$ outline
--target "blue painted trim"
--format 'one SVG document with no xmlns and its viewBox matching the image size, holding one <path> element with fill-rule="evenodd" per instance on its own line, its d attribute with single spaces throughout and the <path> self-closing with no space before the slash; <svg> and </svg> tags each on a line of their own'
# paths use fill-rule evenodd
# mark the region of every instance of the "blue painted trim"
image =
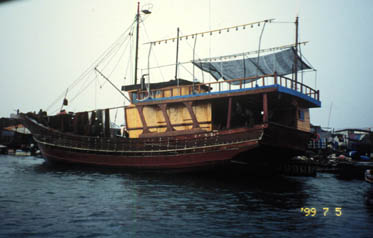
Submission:
<svg viewBox="0 0 373 238">
<path fill-rule="evenodd" d="M 216 95 L 230 93 L 249 91 L 260 89 L 271 88 L 277 88 L 279 92 L 280 92 L 292 95 L 301 98 L 314 104 L 319 107 L 321 106 L 321 102 L 312 98 L 312 97 L 306 95 L 291 89 L 278 85 L 270 85 L 266 86 L 263 86 L 251 88 L 245 88 L 241 89 L 229 90 L 217 92 L 208 92 L 196 94 L 179 96 L 166 97 L 162 98 L 153 98 L 141 101 L 135 100 L 134 99 L 134 103 L 140 102 L 144 102 L 161 101 L 165 100 L 182 99 L 194 97 L 198 97 L 210 95 Z"/>
<path fill-rule="evenodd" d="M 321 102 L 309 96 L 294 90 L 278 85 L 276 85 L 278 89 L 279 92 L 285 93 L 301 98 L 314 104 L 319 107 L 321 107 Z"/>
</svg>

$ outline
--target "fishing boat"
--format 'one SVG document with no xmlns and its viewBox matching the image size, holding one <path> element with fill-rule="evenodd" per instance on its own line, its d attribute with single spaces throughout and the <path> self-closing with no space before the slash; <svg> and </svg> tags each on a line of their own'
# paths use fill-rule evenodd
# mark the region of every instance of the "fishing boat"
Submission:
<svg viewBox="0 0 373 238">
<path fill-rule="evenodd" d="M 282 163 L 293 156 L 303 154 L 311 137 L 309 109 L 320 107 L 319 91 L 308 86 L 298 80 L 298 71 L 312 69 L 300 55 L 298 49 L 299 44 L 297 36 L 295 44 L 277 48 L 278 52 L 260 56 L 264 50 L 258 49 L 256 57 L 248 57 L 246 53 L 234 55 L 235 60 L 199 59 L 190 60 L 194 67 L 208 74 L 217 81 L 207 82 L 198 82 L 194 76 L 190 80 L 180 79 L 177 72 L 179 63 L 176 59 L 175 79 L 163 82 L 150 82 L 148 73 L 139 78 L 137 70 L 140 20 L 143 14 L 150 14 L 149 10 L 141 10 L 138 4 L 136 18 L 136 49 L 134 82 L 119 88 L 112 83 L 109 78 L 96 67 L 93 68 L 98 73 L 129 101 L 124 107 L 125 115 L 125 127 L 123 131 L 113 128 L 109 113 L 113 108 L 70 113 L 62 110 L 58 115 L 48 116 L 45 112 L 20 114 L 23 123 L 31 132 L 41 151 L 43 157 L 49 161 L 124 168 L 192 171 L 202 169 L 212 169 L 237 164 L 252 164 L 256 162 L 273 163 Z M 171 39 L 149 42 L 150 46 L 173 40 L 178 44 L 181 39 L 195 38 L 200 35 L 270 23 L 272 19 L 228 28 L 181 36 Z M 62 104 L 68 105 L 66 97 Z"/>
</svg>

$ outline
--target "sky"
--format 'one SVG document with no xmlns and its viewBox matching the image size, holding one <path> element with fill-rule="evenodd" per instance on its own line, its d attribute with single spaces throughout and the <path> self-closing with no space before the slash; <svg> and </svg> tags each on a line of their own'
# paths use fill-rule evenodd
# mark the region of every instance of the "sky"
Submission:
<svg viewBox="0 0 373 238">
<path fill-rule="evenodd" d="M 295 32 L 294 21 L 297 14 L 300 20 L 299 29 L 300 41 L 309 41 L 302 49 L 302 53 L 317 71 L 304 76 L 304 83 L 320 91 L 321 108 L 311 109 L 311 124 L 339 129 L 346 128 L 373 128 L 373 107 L 371 101 L 373 82 L 371 75 L 373 49 L 371 45 L 373 31 L 370 25 L 373 20 L 373 0 L 230 0 L 149 0 L 141 2 L 141 6 L 152 6 L 152 14 L 143 18 L 140 37 L 140 74 L 146 73 L 149 45 L 145 42 L 175 37 L 177 26 L 183 35 L 275 18 L 277 23 L 266 24 L 261 43 L 261 49 L 294 43 Z M 23 112 L 44 110 L 54 105 L 52 112 L 60 107 L 62 100 L 52 104 L 58 97 L 66 94 L 72 105 L 67 109 L 73 111 L 84 110 L 88 107 L 98 108 L 119 106 L 124 104 L 123 97 L 93 70 L 91 74 L 73 89 L 72 85 L 95 61 L 124 32 L 123 38 L 130 37 L 126 31 L 133 21 L 136 13 L 137 1 L 127 0 L 16 0 L 0 4 L 0 27 L 1 31 L 0 44 L 0 117 L 7 117 L 18 109 Z M 256 50 L 263 25 L 255 28 L 205 37 L 197 39 L 196 54 L 200 58 Z M 133 83 L 133 63 L 129 63 L 128 59 L 133 57 L 133 40 L 116 47 L 119 53 L 113 56 L 112 62 L 120 70 L 112 75 L 104 60 L 99 67 L 118 86 Z M 175 60 L 175 44 L 169 43 L 151 47 L 150 66 L 172 64 Z M 193 55 L 193 40 L 180 42 L 180 61 L 190 60 Z M 173 76 L 174 70 L 155 70 L 151 75 L 152 82 L 170 80 Z M 180 66 L 180 74 L 183 78 L 192 79 L 185 69 Z M 123 117 L 121 110 L 117 117 Z M 127 53 L 129 57 L 121 57 Z M 76 96 L 80 92 L 82 98 Z"/>
</svg>

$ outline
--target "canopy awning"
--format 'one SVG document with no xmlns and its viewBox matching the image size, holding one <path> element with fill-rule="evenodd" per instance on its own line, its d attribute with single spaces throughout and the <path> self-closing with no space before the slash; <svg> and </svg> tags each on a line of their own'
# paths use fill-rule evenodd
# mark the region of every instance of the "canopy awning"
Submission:
<svg viewBox="0 0 373 238">
<path fill-rule="evenodd" d="M 258 57 L 244 58 L 236 60 L 226 61 L 194 61 L 193 64 L 202 70 L 209 73 L 218 81 L 221 77 L 225 80 L 249 78 L 250 77 L 259 77 L 265 75 L 270 75 L 276 73 L 281 76 L 287 75 L 293 73 L 293 67 L 296 56 L 297 58 L 297 71 L 308 69 L 312 68 L 304 62 L 295 52 L 294 48 L 290 48 L 279 52 Z"/>
<path fill-rule="evenodd" d="M 19 124 L 17 125 L 9 126 L 2 129 L 9 131 L 15 132 L 23 134 L 31 134 L 31 132 L 25 127 L 23 126 L 25 125 Z"/>
</svg>

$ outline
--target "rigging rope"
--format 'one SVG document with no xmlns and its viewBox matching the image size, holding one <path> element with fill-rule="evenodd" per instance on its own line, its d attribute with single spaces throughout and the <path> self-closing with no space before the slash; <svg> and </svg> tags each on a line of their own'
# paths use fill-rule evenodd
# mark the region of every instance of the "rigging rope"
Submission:
<svg viewBox="0 0 373 238">
<path fill-rule="evenodd" d="M 82 80 L 89 76 L 89 75 L 97 64 L 99 64 L 108 54 L 114 50 L 114 48 L 124 39 L 122 39 L 128 32 L 132 28 L 135 23 L 135 19 L 130 26 L 123 32 L 115 42 L 110 45 L 110 47 L 105 50 L 81 75 L 68 86 L 69 91 L 70 91 Z M 56 105 L 57 102 L 61 100 L 64 95 L 64 93 L 63 93 L 58 97 L 47 107 L 46 111 L 50 111 L 52 107 Z M 76 98 L 75 96 L 74 99 Z"/>
<path fill-rule="evenodd" d="M 116 69 L 118 66 L 121 60 L 126 52 L 127 49 L 129 45 L 129 41 L 123 41 L 123 42 L 120 47 L 111 57 L 106 64 L 102 69 L 103 72 L 104 70 L 114 58 L 120 50 L 124 44 L 124 42 L 127 42 L 127 44 L 124 48 L 119 58 L 115 64 L 111 71 L 108 75 L 108 77 L 110 77 Z M 103 81 L 105 82 L 101 85 L 101 87 L 105 85 L 107 81 Z"/>
<path fill-rule="evenodd" d="M 133 34 L 134 28 L 132 28 L 132 30 L 129 34 L 130 38 L 129 41 L 130 49 L 129 58 L 132 59 L 132 55 L 133 41 Z M 127 74 L 128 76 L 128 70 L 130 66 L 131 68 L 130 68 L 131 70 L 130 75 L 133 75 L 132 68 L 132 65 L 133 61 L 131 60 L 130 59 L 127 63 L 126 69 L 125 71 L 125 75 L 124 79 L 126 79 Z"/>
</svg>

